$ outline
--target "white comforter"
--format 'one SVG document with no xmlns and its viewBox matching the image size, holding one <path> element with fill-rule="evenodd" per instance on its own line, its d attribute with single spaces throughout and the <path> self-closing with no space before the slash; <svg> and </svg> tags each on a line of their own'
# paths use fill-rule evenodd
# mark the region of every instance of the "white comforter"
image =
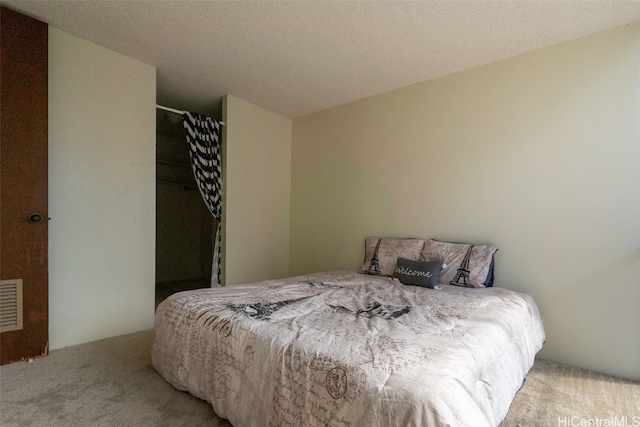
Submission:
<svg viewBox="0 0 640 427">
<path fill-rule="evenodd" d="M 256 426 L 474 426 L 496 426 L 502 421 L 545 339 L 542 323 L 537 307 L 530 296 L 499 288 L 473 289 L 445 285 L 442 291 L 403 285 L 391 278 L 362 275 L 354 271 L 338 271 L 231 287 L 184 292 L 171 296 L 158 307 L 155 324 L 156 337 L 152 350 L 153 365 L 169 383 L 211 403 L 218 415 L 229 420 L 235 427 Z"/>
</svg>

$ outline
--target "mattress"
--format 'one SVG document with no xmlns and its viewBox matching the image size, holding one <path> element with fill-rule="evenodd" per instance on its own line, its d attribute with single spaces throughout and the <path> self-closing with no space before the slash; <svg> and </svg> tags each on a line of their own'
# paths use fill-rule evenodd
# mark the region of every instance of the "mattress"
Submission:
<svg viewBox="0 0 640 427">
<path fill-rule="evenodd" d="M 545 339 L 542 321 L 535 303 L 529 295 L 495 287 L 479 289 L 444 285 L 440 290 L 404 285 L 392 278 L 359 274 L 355 271 L 333 271 L 259 283 L 183 292 L 173 295 L 159 305 L 155 320 L 155 339 L 152 349 L 152 365 L 174 387 L 210 402 L 218 415 L 229 420 L 235 427 L 258 426 L 496 426 L 502 421 Z"/>
</svg>

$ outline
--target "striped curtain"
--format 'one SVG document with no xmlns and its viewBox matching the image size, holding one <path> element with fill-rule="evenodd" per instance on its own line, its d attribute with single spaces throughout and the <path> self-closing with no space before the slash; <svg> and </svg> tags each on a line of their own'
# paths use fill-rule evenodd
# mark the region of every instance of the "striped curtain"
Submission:
<svg viewBox="0 0 640 427">
<path fill-rule="evenodd" d="M 189 147 L 192 168 L 198 188 L 207 207 L 211 213 L 218 221 L 214 249 L 211 279 L 211 287 L 220 287 L 220 266 L 222 194 L 222 171 L 220 141 L 219 137 L 220 131 L 220 123 L 213 118 L 186 111 L 183 116 L 183 124 L 186 131 L 186 137 Z"/>
</svg>

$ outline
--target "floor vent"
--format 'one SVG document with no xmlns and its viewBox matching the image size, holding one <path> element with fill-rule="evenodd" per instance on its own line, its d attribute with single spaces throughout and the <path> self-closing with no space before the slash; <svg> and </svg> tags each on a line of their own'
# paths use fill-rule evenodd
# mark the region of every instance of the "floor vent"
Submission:
<svg viewBox="0 0 640 427">
<path fill-rule="evenodd" d="M 22 279 L 16 279 L 12 280 L 0 280 L 0 333 L 5 332 L 19 330 L 23 329 L 23 306 L 22 283 Z"/>
</svg>

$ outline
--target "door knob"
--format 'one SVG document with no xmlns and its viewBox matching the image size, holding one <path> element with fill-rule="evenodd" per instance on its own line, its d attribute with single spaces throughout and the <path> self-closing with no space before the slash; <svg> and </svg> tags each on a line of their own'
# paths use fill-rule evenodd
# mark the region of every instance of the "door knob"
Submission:
<svg viewBox="0 0 640 427">
<path fill-rule="evenodd" d="M 28 218 L 29 222 L 34 223 L 38 223 L 42 221 L 43 220 L 43 216 L 41 214 L 37 213 L 31 213 Z"/>
</svg>

